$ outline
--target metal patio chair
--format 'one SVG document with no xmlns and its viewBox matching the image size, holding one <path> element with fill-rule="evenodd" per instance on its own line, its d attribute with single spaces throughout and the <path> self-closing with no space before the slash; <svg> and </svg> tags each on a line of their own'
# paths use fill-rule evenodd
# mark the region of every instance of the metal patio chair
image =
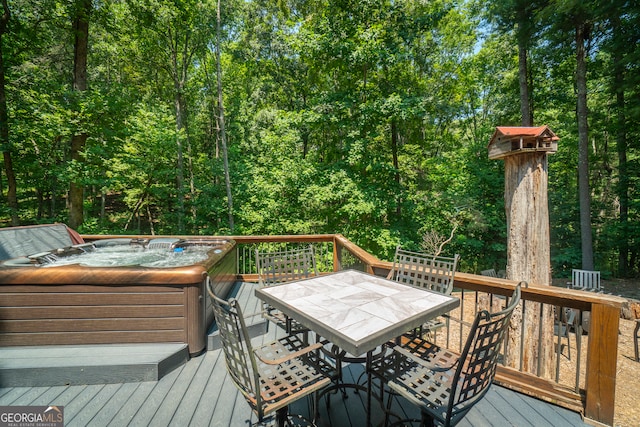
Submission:
<svg viewBox="0 0 640 427">
<path fill-rule="evenodd" d="M 514 309 L 520 301 L 520 283 L 514 291 L 507 306 L 504 310 L 494 313 L 483 310 L 476 315 L 464 348 L 460 354 L 427 342 L 425 348 L 409 350 L 404 346 L 396 346 L 388 357 L 373 366 L 373 374 L 384 379 L 390 391 L 387 406 L 387 413 L 390 413 L 391 401 L 395 394 L 404 397 L 421 409 L 421 425 L 433 426 L 437 422 L 445 426 L 452 426 L 458 423 L 479 400 L 485 395 L 494 378 L 502 344 Z"/>
<path fill-rule="evenodd" d="M 398 245 L 395 253 L 393 266 L 387 278 L 408 285 L 425 288 L 434 291 L 448 295 L 452 293 L 455 273 L 460 256 L 457 254 L 453 257 L 446 257 L 433 255 L 405 250 Z M 423 325 L 421 330 L 415 331 L 415 334 L 430 333 L 435 335 L 436 330 L 448 324 L 449 320 L 447 316 L 443 316 L 445 320 L 439 319 L 435 319 Z"/>
<path fill-rule="evenodd" d="M 253 349 L 247 328 L 237 300 L 233 299 L 226 301 L 215 296 L 209 285 L 209 293 L 211 297 L 214 314 L 219 330 L 228 372 L 232 380 L 258 417 L 258 423 L 266 423 L 275 420 L 278 426 L 307 424 L 314 425 L 303 417 L 288 415 L 288 405 L 297 400 L 314 394 L 331 383 L 331 379 L 335 374 L 335 370 L 319 356 L 320 344 L 306 346 L 297 335 L 291 335 Z M 310 414 L 316 414 L 313 407 Z"/>
<path fill-rule="evenodd" d="M 313 246 L 310 245 L 304 248 L 271 252 L 261 252 L 256 248 L 256 263 L 260 286 L 270 286 L 281 283 L 317 276 L 318 274 Z M 286 330 L 288 334 L 295 333 L 302 333 L 306 334 L 309 331 L 304 327 L 286 316 L 278 310 L 263 302 L 262 311 L 263 317 Z"/>
<path fill-rule="evenodd" d="M 604 289 L 601 285 L 600 271 L 596 271 L 576 269 L 572 269 L 572 278 L 571 282 L 567 283 L 568 288 L 602 293 Z"/>
<path fill-rule="evenodd" d="M 566 345 L 568 350 L 568 359 L 571 360 L 570 332 L 571 328 L 575 328 L 577 312 L 576 309 L 556 307 L 556 317 L 554 325 L 554 335 L 558 337 L 557 352 L 561 355 L 562 345 L 562 338 L 566 339 L 567 343 Z"/>
</svg>

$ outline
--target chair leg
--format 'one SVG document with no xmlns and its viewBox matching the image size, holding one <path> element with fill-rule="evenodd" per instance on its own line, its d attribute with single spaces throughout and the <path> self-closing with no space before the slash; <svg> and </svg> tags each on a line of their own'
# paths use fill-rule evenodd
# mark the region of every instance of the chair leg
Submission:
<svg viewBox="0 0 640 427">
<path fill-rule="evenodd" d="M 423 427 L 435 427 L 434 420 L 434 418 L 429 414 L 423 411 L 421 413 L 421 421 L 420 425 Z"/>
<path fill-rule="evenodd" d="M 276 411 L 276 423 L 278 427 L 284 427 L 286 423 L 288 416 L 288 407 L 286 406 Z"/>
<path fill-rule="evenodd" d="M 634 340 L 635 360 L 639 362 L 640 362 L 639 345 L 638 341 L 640 337 L 639 335 L 640 331 L 640 319 L 636 319 L 636 326 L 634 330 Z"/>
</svg>

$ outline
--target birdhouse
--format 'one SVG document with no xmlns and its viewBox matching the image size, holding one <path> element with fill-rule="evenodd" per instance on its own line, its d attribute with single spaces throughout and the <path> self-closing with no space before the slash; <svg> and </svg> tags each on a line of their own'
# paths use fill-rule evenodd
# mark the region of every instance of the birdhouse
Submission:
<svg viewBox="0 0 640 427">
<path fill-rule="evenodd" d="M 546 125 L 535 127 L 497 127 L 488 145 L 489 159 L 498 159 L 519 153 L 526 152 L 540 152 L 555 153 L 557 150 L 557 141 L 560 139 Z"/>
</svg>

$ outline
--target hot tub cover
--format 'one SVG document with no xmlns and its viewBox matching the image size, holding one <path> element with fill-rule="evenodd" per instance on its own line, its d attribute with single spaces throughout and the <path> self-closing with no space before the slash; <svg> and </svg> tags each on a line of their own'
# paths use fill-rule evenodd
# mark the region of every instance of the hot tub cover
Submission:
<svg viewBox="0 0 640 427">
<path fill-rule="evenodd" d="M 84 243 L 82 237 L 76 232 L 68 227 L 64 224 L 46 224 L 44 225 L 24 226 L 18 227 L 0 228 L 0 261 L 16 258 L 53 250 L 59 248 L 63 248 L 78 244 Z"/>
</svg>

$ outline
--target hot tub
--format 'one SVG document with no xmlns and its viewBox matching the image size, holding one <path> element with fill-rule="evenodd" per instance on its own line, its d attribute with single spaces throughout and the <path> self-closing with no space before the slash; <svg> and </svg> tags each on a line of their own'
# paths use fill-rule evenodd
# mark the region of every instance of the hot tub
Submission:
<svg viewBox="0 0 640 427">
<path fill-rule="evenodd" d="M 219 293 L 225 296 L 235 280 L 235 241 L 228 239 L 182 239 L 168 237 L 164 238 L 109 238 L 0 261 L 0 346 L 178 342 L 187 343 L 191 355 L 203 352 L 206 342 L 206 332 L 214 317 L 206 291 L 206 281 L 211 280 Z"/>
</svg>

